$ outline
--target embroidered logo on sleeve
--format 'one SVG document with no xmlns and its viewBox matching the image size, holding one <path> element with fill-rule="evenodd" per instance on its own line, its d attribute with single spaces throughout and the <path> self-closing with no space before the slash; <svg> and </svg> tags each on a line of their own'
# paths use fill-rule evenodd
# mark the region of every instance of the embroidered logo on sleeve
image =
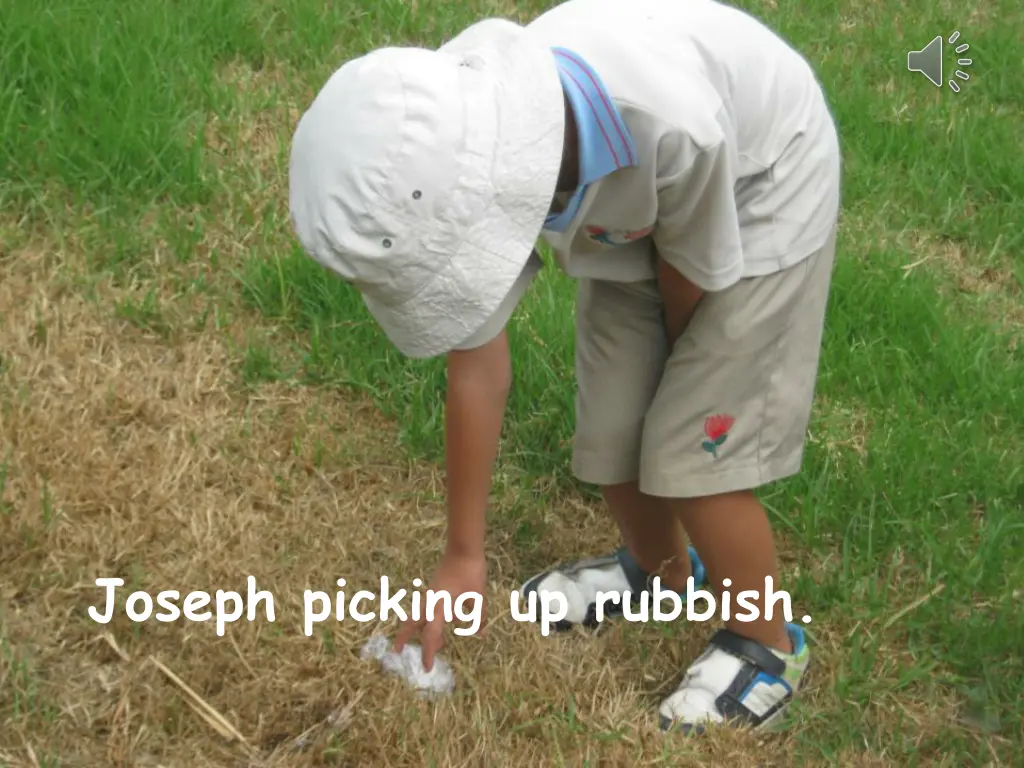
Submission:
<svg viewBox="0 0 1024 768">
<path fill-rule="evenodd" d="M 591 241 L 608 246 L 621 246 L 646 237 L 652 233 L 654 228 L 653 225 L 639 230 L 632 231 L 618 230 L 608 230 L 599 226 L 589 226 L 585 227 L 585 234 Z"/>
<path fill-rule="evenodd" d="M 718 449 L 724 444 L 735 421 L 733 417 L 723 414 L 719 414 L 706 418 L 704 425 L 704 433 L 707 439 L 702 442 L 702 448 L 714 458 L 718 459 Z"/>
</svg>

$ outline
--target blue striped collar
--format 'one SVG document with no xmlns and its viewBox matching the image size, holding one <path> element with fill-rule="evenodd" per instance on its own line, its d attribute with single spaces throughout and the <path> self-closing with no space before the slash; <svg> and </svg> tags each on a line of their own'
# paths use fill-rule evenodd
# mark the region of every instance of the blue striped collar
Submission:
<svg viewBox="0 0 1024 768">
<path fill-rule="evenodd" d="M 578 132 L 579 158 L 579 186 L 563 211 L 549 216 L 545 225 L 546 229 L 558 232 L 564 231 L 573 220 L 589 185 L 620 169 L 638 165 L 637 153 L 629 131 L 599 76 L 579 55 L 564 48 L 556 47 L 553 51 L 562 85 L 574 115 Z"/>
</svg>

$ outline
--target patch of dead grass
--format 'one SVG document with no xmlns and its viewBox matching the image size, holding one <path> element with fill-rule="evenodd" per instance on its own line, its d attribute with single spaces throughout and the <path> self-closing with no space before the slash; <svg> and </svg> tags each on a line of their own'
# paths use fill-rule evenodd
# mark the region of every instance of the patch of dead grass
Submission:
<svg viewBox="0 0 1024 768">
<path fill-rule="evenodd" d="M 1020 295 L 1020 288 L 1008 265 L 996 267 L 982 265 L 972 262 L 963 248 L 954 242 L 946 240 L 931 244 L 929 251 L 936 253 L 942 265 L 956 281 L 958 289 L 967 293 L 982 294 L 1002 293 L 1012 296 Z"/>
<path fill-rule="evenodd" d="M 867 446 L 870 435 L 871 421 L 868 411 L 862 404 L 851 401 L 838 401 L 819 395 L 814 402 L 814 420 L 808 432 L 808 442 L 823 447 L 835 473 L 842 473 L 845 463 L 851 460 L 862 461 L 867 457 Z"/>
<path fill-rule="evenodd" d="M 295 103 L 298 79 L 279 67 L 269 66 L 257 69 L 242 61 L 233 61 L 222 68 L 218 75 L 218 83 L 232 93 L 232 112 L 224 116 L 212 114 L 208 117 L 206 135 L 207 147 L 231 169 L 251 171 L 273 169 L 280 169 L 280 161 L 285 156 L 288 143 L 302 113 L 299 103 Z"/>
<path fill-rule="evenodd" d="M 444 764 L 477 764 L 487 756 L 508 755 L 539 765 L 548 755 L 547 730 L 567 717 L 568 691 L 584 692 L 576 716 L 587 728 L 612 731 L 631 723 L 638 733 L 607 748 L 626 760 L 659 750 L 642 736 L 651 701 L 642 689 L 634 639 L 612 634 L 600 641 L 621 660 L 598 663 L 579 652 L 579 638 L 546 639 L 502 616 L 513 577 L 495 569 L 488 643 L 463 642 L 451 652 L 463 685 L 458 699 L 430 710 L 358 660 L 358 650 L 375 626 L 332 622 L 308 639 L 299 630 L 302 589 L 331 589 L 336 578 L 376 591 L 381 573 L 406 583 L 426 573 L 438 555 L 441 507 L 418 500 L 440 484 L 436 469 L 395 460 L 392 431 L 373 411 L 328 394 L 276 383 L 247 398 L 232 385 L 232 359 L 223 336 L 209 332 L 182 333 L 173 345 L 104 312 L 118 291 L 100 286 L 96 303 L 64 290 L 54 297 L 39 257 L 23 253 L 0 286 L 0 344 L 5 351 L 2 446 L 7 462 L 0 555 L 5 577 L 4 641 L 19 672 L 4 697 L 3 747 L 61 755 L 66 764 L 229 764 L 240 757 L 264 764 L 319 764 L 334 738 L 346 764 L 373 763 L 386 744 L 389 764 L 418 765 L 425 750 Z M 248 574 L 276 596 L 276 621 L 240 622 L 219 639 L 210 623 L 132 624 L 121 613 L 106 627 L 92 623 L 85 611 L 100 602 L 95 577 L 120 576 L 130 589 L 243 590 Z M 162 663 L 246 738 L 244 744 L 229 744 L 183 698 L 182 689 L 150 659 Z M 682 654 L 697 651 L 698 638 L 681 645 L 652 637 L 648 641 L 662 668 L 643 670 L 660 680 L 675 673 Z M 294 740 L 340 711 L 347 713 L 320 734 L 319 748 L 296 753 Z M 565 730 L 563 749 L 582 756 L 595 746 Z M 742 743 L 730 736 L 718 749 L 738 749 Z"/>
<path fill-rule="evenodd" d="M 307 639 L 301 631 L 301 595 L 305 588 L 330 590 L 342 576 L 351 595 L 359 587 L 377 591 L 382 573 L 405 585 L 428 575 L 440 549 L 441 504 L 438 469 L 396 459 L 394 431 L 369 408 L 333 394 L 276 382 L 248 395 L 235 386 L 230 338 L 211 330 L 180 331 L 169 339 L 114 318 L 109 308 L 127 288 L 96 284 L 94 301 L 66 289 L 42 254 L 22 253 L 9 263 L 0 291 L 0 346 L 4 351 L 1 447 L 6 463 L 0 555 L 4 573 L 3 638 L 9 684 L 0 697 L 5 724 L 0 747 L 22 756 L 60 755 L 64 764 L 296 765 L 379 763 L 382 748 L 390 765 L 418 765 L 431 753 L 440 764 L 544 764 L 557 748 L 571 764 L 599 756 L 610 764 L 653 763 L 665 748 L 653 725 L 652 708 L 707 638 L 704 629 L 674 637 L 656 627 L 612 626 L 593 641 L 578 637 L 547 638 L 508 617 L 508 595 L 523 575 L 505 554 L 493 562 L 487 641 L 463 640 L 449 650 L 461 684 L 457 697 L 432 709 L 358 659 L 358 650 L 377 626 L 346 621 L 326 623 Z M 120 609 L 107 627 L 92 622 L 86 610 L 101 603 L 96 577 L 121 576 L 127 589 L 243 592 L 249 574 L 275 596 L 276 620 L 239 621 L 218 638 L 211 623 L 132 624 Z M 765 764 L 784 763 L 788 738 L 725 734 L 680 755 L 680 763 L 729 763 L 757 748 Z M 595 522 L 601 512 L 586 505 L 551 518 L 550 554 L 579 551 L 581 535 L 594 543 L 611 530 L 580 531 L 578 513 Z M 220 717 L 245 740 L 233 743 L 217 732 Z M 185 685 L 218 715 L 198 712 Z M 295 740 L 308 732 L 306 749 L 298 752 Z"/>
<path fill-rule="evenodd" d="M 1018 332 L 1024 325 L 1024 301 L 1020 285 L 1008 260 L 1004 259 L 994 263 L 987 263 L 976 254 L 972 254 L 960 244 L 949 240 L 918 233 L 913 235 L 911 251 L 914 255 L 913 260 L 903 267 L 908 276 L 919 267 L 936 268 L 957 292 L 979 303 L 987 317 L 1002 328 Z"/>
</svg>

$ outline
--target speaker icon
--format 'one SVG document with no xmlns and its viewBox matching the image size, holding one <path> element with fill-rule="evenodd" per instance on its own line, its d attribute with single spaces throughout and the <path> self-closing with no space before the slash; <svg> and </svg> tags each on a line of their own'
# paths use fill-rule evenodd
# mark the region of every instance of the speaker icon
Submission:
<svg viewBox="0 0 1024 768">
<path fill-rule="evenodd" d="M 908 71 L 921 73 L 934 85 L 941 88 L 943 84 L 943 39 L 941 35 L 935 37 L 922 50 L 908 52 Z M 969 75 L 958 68 L 954 73 L 955 77 L 961 80 L 966 81 L 970 79 Z M 961 58 L 957 60 L 958 66 L 971 66 L 972 60 L 968 58 Z M 960 33 L 956 31 L 948 38 L 948 42 L 951 46 L 959 39 Z M 948 84 L 954 92 L 959 92 L 960 88 L 955 79 L 950 79 Z M 969 45 L 962 44 L 955 49 L 958 54 L 963 54 L 969 49 Z"/>
</svg>

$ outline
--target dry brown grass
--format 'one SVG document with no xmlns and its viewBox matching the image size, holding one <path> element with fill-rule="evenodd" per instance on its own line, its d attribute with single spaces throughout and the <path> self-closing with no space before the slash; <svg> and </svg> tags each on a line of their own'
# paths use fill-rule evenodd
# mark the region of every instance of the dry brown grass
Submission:
<svg viewBox="0 0 1024 768">
<path fill-rule="evenodd" d="M 990 264 L 980 263 L 978 258 L 970 258 L 961 244 L 948 240 L 915 233 L 910 236 L 907 252 L 915 255 L 914 260 L 903 267 L 908 276 L 918 267 L 926 267 L 938 271 L 944 279 L 943 283 L 959 293 L 970 303 L 976 304 L 984 315 L 998 325 L 1019 335 L 1024 325 L 1024 304 L 1021 300 L 1021 287 L 1013 273 L 1009 258 L 1005 258 Z"/>
<path fill-rule="evenodd" d="M 808 443 L 822 445 L 831 461 L 834 472 L 841 473 L 845 462 L 852 459 L 861 460 L 867 455 L 867 446 L 871 428 L 871 418 L 866 408 L 861 403 L 834 401 L 819 395 L 814 403 L 814 421 L 817 427 L 808 434 Z"/>
<path fill-rule="evenodd" d="M 357 658 L 374 624 L 332 623 L 309 639 L 300 632 L 302 589 L 329 589 L 338 577 L 373 590 L 381 573 L 406 582 L 425 574 L 437 556 L 442 508 L 419 499 L 436 496 L 440 481 L 434 467 L 413 466 L 395 458 L 392 429 L 371 410 L 335 395 L 276 383 L 250 393 L 238 388 L 225 333 L 194 331 L 168 341 L 110 316 L 121 289 L 99 285 L 95 302 L 69 290 L 60 275 L 68 265 L 46 265 L 40 254 L 20 253 L 9 259 L 0 293 L 0 348 L 4 349 L 2 451 L 7 463 L 0 555 L 4 573 L 4 706 L 14 714 L 0 741 L 15 762 L 59 754 L 63 765 L 303 765 L 330 764 L 332 738 L 339 764 L 420 765 L 429 754 L 441 765 L 500 763 L 544 764 L 556 740 L 569 764 L 598 754 L 593 739 L 550 733 L 575 691 L 580 729 L 628 733 L 601 750 L 601 759 L 615 765 L 657 756 L 663 748 L 650 726 L 655 687 L 662 688 L 699 647 L 704 631 L 679 644 L 655 630 L 614 629 L 592 642 L 577 637 L 546 639 L 509 619 L 503 609 L 516 577 L 496 564 L 487 642 L 464 641 L 451 649 L 461 684 L 456 699 L 431 708 Z M 121 610 L 108 627 L 92 622 L 87 607 L 102 604 L 94 578 L 119 575 L 130 589 L 242 590 L 250 574 L 276 596 L 276 621 L 241 621 L 217 638 L 212 623 L 132 624 Z M 190 707 L 187 692 L 158 665 L 163 664 L 245 739 L 233 743 L 217 732 L 216 717 Z M 751 745 L 735 734 L 701 750 L 702 760 L 723 760 Z M 556 549 L 578 533 L 563 527 L 550 546 Z M 784 739 L 766 742 L 782 762 Z M 296 740 L 311 729 L 306 750 L 296 750 Z"/>
</svg>

